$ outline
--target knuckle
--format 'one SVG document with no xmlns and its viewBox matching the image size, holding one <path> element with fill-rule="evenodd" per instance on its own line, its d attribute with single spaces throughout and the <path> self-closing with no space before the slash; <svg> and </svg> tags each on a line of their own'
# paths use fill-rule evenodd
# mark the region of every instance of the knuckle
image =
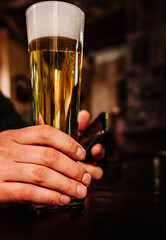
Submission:
<svg viewBox="0 0 166 240">
<path fill-rule="evenodd" d="M 76 163 L 72 170 L 73 175 L 73 179 L 74 178 L 78 180 L 81 180 L 85 171 L 86 170 L 82 169 L 84 168 L 79 165 L 77 164 Z"/>
<path fill-rule="evenodd" d="M 4 142 L 5 140 L 5 142 L 9 141 L 13 141 L 14 137 L 16 134 L 16 130 L 4 130 L 6 131 L 2 131 L 0 134 L 0 142 Z"/>
<path fill-rule="evenodd" d="M 46 172 L 44 168 L 45 167 L 39 166 L 37 167 L 35 167 L 32 172 L 32 176 L 35 183 L 39 184 L 40 182 L 40 184 L 43 183 L 44 179 L 45 181 L 46 176 Z"/>
<path fill-rule="evenodd" d="M 64 192 L 68 194 L 69 195 L 71 195 L 73 191 L 73 185 L 71 180 L 69 178 L 64 185 Z"/>
<path fill-rule="evenodd" d="M 27 201 L 29 201 L 33 199 L 33 192 L 31 188 L 27 187 L 25 187 L 25 186 L 21 188 L 20 191 L 20 200 Z"/>
<path fill-rule="evenodd" d="M 47 202 L 48 205 L 52 205 L 55 204 L 55 200 L 58 200 L 54 198 L 56 197 L 55 196 L 52 191 L 49 191 Z"/>
<path fill-rule="evenodd" d="M 39 128 L 38 132 L 39 130 L 39 134 L 40 138 L 44 139 L 48 139 L 49 136 L 52 131 L 52 127 L 48 125 L 41 125 L 37 128 Z"/>
<path fill-rule="evenodd" d="M 77 154 L 76 153 L 77 146 L 75 142 L 71 139 L 68 143 L 68 149 L 69 149 L 71 154 L 73 155 Z"/>
<path fill-rule="evenodd" d="M 2 131 L 0 134 L 1 139 L 2 138 L 6 138 L 10 136 L 8 135 L 15 130 L 5 130 L 7 131 Z"/>
<path fill-rule="evenodd" d="M 12 145 L 8 143 L 5 141 L 1 142 L 3 141 L 0 141 L 0 156 L 8 156 L 8 157 L 13 154 L 14 150 L 15 150 Z"/>
<path fill-rule="evenodd" d="M 44 164 L 48 166 L 52 166 L 54 161 L 53 161 L 55 158 L 55 154 L 53 149 L 47 148 L 42 152 L 42 157 Z"/>
<path fill-rule="evenodd" d="M 2 153 L 6 152 L 6 149 L 8 152 L 9 148 L 9 142 L 10 144 L 9 132 L 8 134 L 9 131 L 10 130 L 1 132 L 0 135 L 0 153 Z M 11 133 L 11 130 L 10 131 Z"/>
</svg>

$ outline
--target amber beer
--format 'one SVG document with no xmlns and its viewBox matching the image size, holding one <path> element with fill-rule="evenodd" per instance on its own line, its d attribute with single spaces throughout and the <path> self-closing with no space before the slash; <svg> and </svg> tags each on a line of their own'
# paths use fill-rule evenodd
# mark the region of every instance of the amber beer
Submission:
<svg viewBox="0 0 166 240">
<path fill-rule="evenodd" d="M 43 37 L 34 40 L 29 43 L 31 75 L 33 76 L 32 81 L 33 94 L 34 106 L 34 112 L 35 120 L 36 124 L 48 124 L 68 134 L 77 140 L 77 119 L 80 100 L 81 71 L 82 65 L 82 61 L 81 44 L 76 40 L 64 37 Z"/>
<path fill-rule="evenodd" d="M 82 10 L 72 4 L 58 1 L 47 1 L 37 3 L 29 7 L 26 12 L 27 33 L 28 39 L 28 46 L 30 54 L 31 82 L 32 83 L 34 108 L 34 120 L 36 124 L 48 124 L 68 134 L 72 137 L 77 140 L 77 131 L 78 125 L 77 121 L 80 102 L 81 72 L 82 68 L 83 37 L 85 16 Z M 83 205 L 83 200 L 73 198 L 70 204 L 65 207 L 69 208 L 75 208 Z M 56 206 L 34 205 L 36 209 L 56 209 Z"/>
</svg>

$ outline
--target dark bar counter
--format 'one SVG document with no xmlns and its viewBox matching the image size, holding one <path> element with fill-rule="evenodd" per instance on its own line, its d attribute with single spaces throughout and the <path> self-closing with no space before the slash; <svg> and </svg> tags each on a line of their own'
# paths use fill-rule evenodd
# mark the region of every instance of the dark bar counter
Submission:
<svg viewBox="0 0 166 240">
<path fill-rule="evenodd" d="M 148 239 L 163 239 L 166 235 L 166 158 L 158 156 L 150 157 L 127 157 L 118 162 L 113 162 L 107 161 L 105 165 L 105 174 L 102 180 L 93 183 L 90 188 L 86 201 L 86 205 L 84 209 L 79 211 L 74 211 L 70 213 L 66 212 L 46 212 L 36 213 L 27 205 L 10 206 L 1 205 L 0 212 L 0 240 L 31 240 L 54 239 L 58 240 L 69 239 L 89 239 Z"/>
</svg>

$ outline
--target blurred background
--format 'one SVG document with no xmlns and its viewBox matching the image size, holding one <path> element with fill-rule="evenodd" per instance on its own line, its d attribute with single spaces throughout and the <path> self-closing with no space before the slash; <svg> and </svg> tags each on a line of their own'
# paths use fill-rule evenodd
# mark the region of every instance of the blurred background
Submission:
<svg viewBox="0 0 166 240">
<path fill-rule="evenodd" d="M 91 114 L 92 121 L 100 112 L 106 111 L 112 113 L 112 119 L 111 126 L 114 131 L 114 139 L 117 149 L 116 155 L 123 147 L 127 153 L 155 154 L 166 149 L 166 50 L 166 0 L 116 0 L 76 0 L 74 1 L 66 1 L 74 4 L 78 6 L 84 11 L 86 16 L 82 86 L 81 107 L 88 110 Z M 25 12 L 30 5 L 40 1 L 28 0 L 0 0 L 0 89 L 4 95 L 11 99 L 17 111 L 21 114 L 23 119 L 30 123 L 32 114 L 29 60 L 26 31 Z"/>
</svg>

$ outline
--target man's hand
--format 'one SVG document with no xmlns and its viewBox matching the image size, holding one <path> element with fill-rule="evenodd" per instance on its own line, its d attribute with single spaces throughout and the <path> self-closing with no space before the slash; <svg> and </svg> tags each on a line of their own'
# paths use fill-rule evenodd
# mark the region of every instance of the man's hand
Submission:
<svg viewBox="0 0 166 240">
<path fill-rule="evenodd" d="M 87 193 L 87 187 L 90 183 L 91 179 L 90 173 L 96 177 L 98 173 L 98 169 L 93 169 L 89 166 L 83 167 L 85 166 L 79 163 L 85 158 L 86 154 L 84 150 L 76 141 L 66 134 L 47 125 L 40 126 L 29 127 L 17 130 L 9 130 L 0 133 L 0 202 L 31 202 L 40 204 L 61 205 L 68 204 L 70 201 L 70 196 L 81 198 L 85 197 Z M 73 159 L 78 161 L 73 161 Z"/>
<path fill-rule="evenodd" d="M 88 124 L 90 117 L 89 113 L 85 110 L 82 110 L 79 114 L 79 116 L 78 133 L 79 137 L 86 128 Z M 103 170 L 99 167 L 93 166 L 95 165 L 88 164 L 81 162 L 78 163 L 83 166 L 90 174 L 94 179 L 99 179 L 101 178 L 103 174 Z M 92 156 L 93 156 L 95 161 L 97 161 L 103 158 L 105 154 L 105 151 L 101 144 L 96 144 L 92 147 L 91 152 Z"/>
</svg>

